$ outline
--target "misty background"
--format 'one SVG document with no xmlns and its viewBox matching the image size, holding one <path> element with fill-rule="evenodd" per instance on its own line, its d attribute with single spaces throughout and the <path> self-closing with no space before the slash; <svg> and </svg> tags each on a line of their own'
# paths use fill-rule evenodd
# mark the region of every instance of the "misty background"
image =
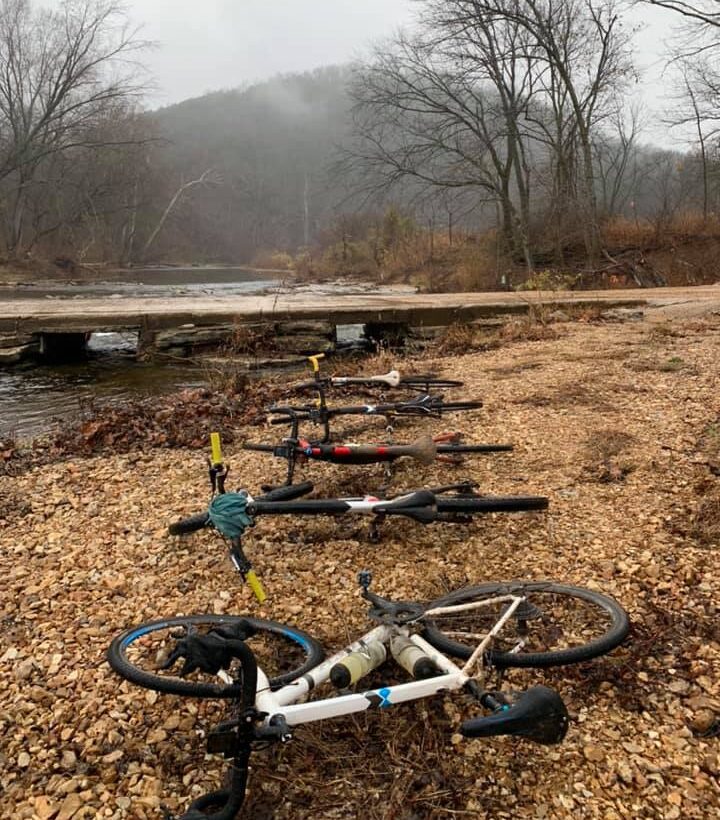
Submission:
<svg viewBox="0 0 720 820">
<path fill-rule="evenodd" d="M 0 0 L 0 60 L 9 66 L 22 53 L 22 76 L 14 86 L 0 80 L 0 106 L 0 178 L 4 245 L 7 258 L 62 257 L 74 263 L 242 263 L 314 274 L 351 273 L 385 276 L 440 260 L 439 267 L 494 265 L 496 285 L 504 268 L 587 263 L 594 267 L 608 247 L 666 233 L 673 220 L 695 213 L 707 224 L 718 203 L 715 51 L 692 55 L 687 43 L 717 36 L 711 20 L 689 31 L 687 19 L 655 2 L 625 3 L 608 0 L 563 0 L 555 5 L 422 0 L 281 0 L 271 5 L 257 0 L 135 0 L 125 4 L 107 0 Z M 63 49 L 88 44 L 88 73 L 79 65 L 62 104 L 33 95 L 33 89 L 51 86 L 64 69 Z M 526 20 L 520 36 L 509 10 L 532 8 L 554 17 L 550 26 L 566 38 L 564 66 Z M 458 29 L 451 14 L 475 14 L 475 39 Z M 524 55 L 513 45 L 491 66 L 489 43 L 523 43 Z M 525 79 L 507 95 L 506 78 L 516 76 L 519 60 L 528 60 Z M 479 246 L 473 260 L 453 256 L 456 244 Z"/>
</svg>

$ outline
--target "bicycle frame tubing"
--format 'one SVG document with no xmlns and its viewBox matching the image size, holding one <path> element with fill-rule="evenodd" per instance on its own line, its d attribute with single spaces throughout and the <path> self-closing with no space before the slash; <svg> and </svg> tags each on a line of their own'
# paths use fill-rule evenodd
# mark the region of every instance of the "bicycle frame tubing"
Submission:
<svg viewBox="0 0 720 820">
<path fill-rule="evenodd" d="M 272 725 L 274 718 L 282 717 L 289 727 L 310 722 L 362 712 L 374 707 L 385 708 L 450 691 L 458 691 L 477 676 L 471 674 L 474 667 L 481 665 L 486 649 L 525 598 L 514 595 L 503 595 L 485 601 L 427 610 L 422 617 L 430 617 L 434 614 L 464 611 L 506 601 L 510 604 L 490 631 L 483 637 L 475 651 L 462 668 L 458 666 L 419 635 L 411 633 L 408 627 L 391 624 L 381 624 L 298 679 L 273 692 L 270 688 L 267 676 L 259 666 L 255 706 L 259 712 L 265 714 L 264 725 Z M 352 652 L 360 649 L 371 641 L 380 641 L 387 644 L 394 635 L 404 635 L 431 658 L 443 674 L 437 676 L 350 694 L 340 695 L 315 701 L 300 703 L 310 691 L 328 680 L 333 666 Z M 227 682 L 231 682 L 229 676 L 223 675 Z"/>
<path fill-rule="evenodd" d="M 443 412 L 452 412 L 479 409 L 483 406 L 483 402 L 479 400 L 458 401 L 446 402 L 442 397 L 425 394 L 413 400 L 383 403 L 330 407 L 323 403 L 317 405 L 287 406 L 271 406 L 266 412 L 291 417 L 295 416 L 300 420 L 309 420 L 320 422 L 337 416 L 348 415 L 411 416 L 441 417 Z M 272 424 L 289 423 L 287 418 L 271 419 Z"/>
<path fill-rule="evenodd" d="M 269 420 L 270 425 L 291 424 L 290 438 L 298 438 L 299 421 L 308 421 L 323 427 L 323 435 L 319 443 L 325 444 L 331 441 L 330 419 L 345 415 L 382 416 L 386 418 L 408 416 L 419 416 L 435 418 L 441 418 L 444 412 L 455 412 L 481 408 L 484 404 L 480 401 L 446 402 L 440 397 L 436 397 L 426 394 L 415 400 L 385 404 L 373 404 L 339 407 L 328 407 L 323 392 L 316 406 L 305 405 L 300 407 L 284 406 L 274 406 L 267 409 L 267 414 L 278 414 Z"/>
<path fill-rule="evenodd" d="M 295 385 L 296 389 L 312 388 L 320 390 L 326 387 L 339 387 L 353 385 L 392 387 L 417 387 L 421 385 L 426 385 L 426 390 L 431 384 L 440 387 L 449 387 L 464 386 L 462 381 L 439 378 L 433 374 L 411 374 L 404 377 L 395 369 L 384 375 L 352 377 L 320 376 L 320 360 L 325 358 L 324 352 L 306 357 L 313 370 L 314 380 Z"/>
<path fill-rule="evenodd" d="M 313 499 L 272 502 L 256 501 L 248 494 L 247 512 L 252 515 L 275 514 L 291 514 L 296 515 L 325 513 L 338 515 L 350 512 L 358 514 L 376 514 L 377 508 L 394 505 L 398 508 L 402 502 L 411 500 L 414 496 L 425 495 L 426 490 L 408 493 L 391 499 L 380 499 L 374 496 L 340 498 L 336 499 Z M 428 499 L 422 498 L 427 503 Z"/>
</svg>

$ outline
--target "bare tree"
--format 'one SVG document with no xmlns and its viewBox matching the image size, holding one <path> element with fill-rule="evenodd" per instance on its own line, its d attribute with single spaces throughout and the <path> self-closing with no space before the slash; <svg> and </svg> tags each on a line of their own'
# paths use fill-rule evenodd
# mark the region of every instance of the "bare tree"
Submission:
<svg viewBox="0 0 720 820">
<path fill-rule="evenodd" d="M 595 160 L 601 195 L 600 205 L 602 215 L 611 216 L 621 211 L 631 196 L 632 184 L 629 178 L 635 175 L 637 171 L 632 163 L 637 151 L 638 138 L 640 131 L 640 110 L 637 105 L 631 107 L 626 112 L 620 105 L 609 121 L 610 127 L 595 135 L 593 141 Z"/>
<path fill-rule="evenodd" d="M 389 47 L 378 51 L 374 60 L 359 71 L 352 87 L 354 128 L 358 141 L 350 152 L 354 163 L 363 170 L 368 187 L 383 188 L 411 180 L 422 194 L 428 188 L 443 191 L 476 191 L 476 203 L 498 201 L 502 216 L 502 233 L 510 250 L 523 258 L 528 268 L 533 269 L 529 235 L 530 197 L 525 149 L 517 121 L 531 91 L 527 49 L 513 31 L 494 32 L 480 20 L 471 33 L 454 31 L 452 21 L 444 19 L 442 3 L 429 3 L 424 36 L 398 36 Z"/>
<path fill-rule="evenodd" d="M 685 2 L 685 0 L 636 0 L 641 3 L 662 8 L 676 13 L 691 22 L 706 27 L 713 28 L 720 27 L 720 3 L 716 0 L 695 0 L 695 2 Z"/>
<path fill-rule="evenodd" d="M 535 47 L 534 56 L 540 51 L 546 70 L 539 77 L 556 112 L 569 110 L 573 116 L 570 125 L 571 136 L 577 139 L 580 167 L 577 203 L 583 220 L 585 247 L 590 264 L 594 265 L 599 258 L 601 242 L 599 228 L 594 159 L 592 141 L 594 133 L 608 113 L 607 102 L 612 100 L 628 77 L 631 69 L 628 56 L 627 39 L 621 30 L 615 0 L 559 0 L 553 3 L 546 0 L 449 0 L 448 5 L 452 8 L 458 22 L 469 24 L 480 15 L 507 20 L 523 29 Z M 568 144 L 565 134 L 553 144 Z M 562 101 L 562 110 L 556 103 Z"/>
<path fill-rule="evenodd" d="M 98 152 L 110 147 L 117 148 L 124 140 L 97 126 L 112 112 L 117 112 L 139 98 L 143 91 L 135 56 L 146 45 L 128 24 L 124 6 L 115 0 L 65 0 L 58 11 L 34 8 L 29 0 L 0 0 L 0 176 L 7 251 L 13 255 L 21 250 L 28 221 L 29 196 L 49 165 L 59 157 L 82 152 Z"/>
<path fill-rule="evenodd" d="M 710 157 L 720 138 L 720 35 L 720 2 L 714 0 L 636 0 L 636 2 L 664 9 L 675 14 L 678 24 L 668 57 L 668 68 L 675 77 L 674 109 L 665 121 L 672 127 L 688 129 L 691 139 L 697 147 L 700 163 L 703 195 L 702 200 L 703 215 L 706 219 L 709 209 L 711 164 Z"/>
<path fill-rule="evenodd" d="M 181 184 L 174 193 L 162 213 L 158 222 L 155 227 L 151 232 L 144 244 L 142 251 L 142 257 L 145 258 L 149 249 L 156 239 L 165 224 L 167 219 L 185 194 L 194 187 L 203 186 L 222 183 L 220 179 L 213 169 L 206 169 L 198 178 L 190 180 Z"/>
</svg>

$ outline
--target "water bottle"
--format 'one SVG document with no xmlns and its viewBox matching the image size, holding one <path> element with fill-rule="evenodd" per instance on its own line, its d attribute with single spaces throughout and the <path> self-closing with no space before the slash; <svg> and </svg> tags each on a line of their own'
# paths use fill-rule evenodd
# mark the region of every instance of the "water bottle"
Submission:
<svg viewBox="0 0 720 820">
<path fill-rule="evenodd" d="M 358 650 L 351 652 L 333 666 L 330 671 L 330 679 L 334 686 L 341 690 L 355 683 L 386 660 L 387 652 L 384 644 L 379 641 L 372 641 L 368 643 L 360 642 L 361 646 Z"/>
<path fill-rule="evenodd" d="M 395 635 L 390 642 L 390 651 L 395 660 L 416 679 L 424 679 L 443 674 L 431 657 L 404 635 Z"/>
</svg>

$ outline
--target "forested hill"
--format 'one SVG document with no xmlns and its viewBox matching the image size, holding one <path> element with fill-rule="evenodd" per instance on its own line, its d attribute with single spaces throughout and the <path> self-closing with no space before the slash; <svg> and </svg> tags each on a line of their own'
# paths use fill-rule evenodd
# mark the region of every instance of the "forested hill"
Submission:
<svg viewBox="0 0 720 820">
<path fill-rule="evenodd" d="M 248 260 L 261 248 L 295 248 L 308 243 L 331 217 L 333 209 L 348 195 L 340 181 L 327 171 L 348 128 L 347 67 L 326 67 L 309 73 L 282 76 L 245 88 L 215 92 L 155 112 L 156 129 L 166 142 L 155 153 L 162 177 L 168 181 L 168 190 L 206 175 L 206 181 L 185 191 L 155 244 L 152 255 L 191 259 Z"/>
</svg>

